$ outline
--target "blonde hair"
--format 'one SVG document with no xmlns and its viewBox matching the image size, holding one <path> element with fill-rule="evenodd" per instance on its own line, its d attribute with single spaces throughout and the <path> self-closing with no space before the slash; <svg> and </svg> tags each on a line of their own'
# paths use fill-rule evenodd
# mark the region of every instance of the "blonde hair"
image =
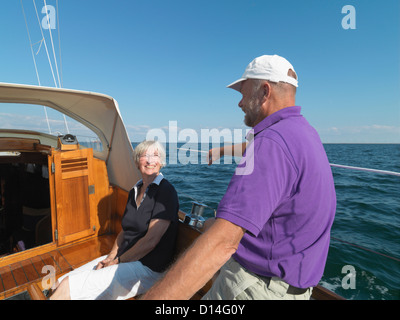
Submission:
<svg viewBox="0 0 400 320">
<path fill-rule="evenodd" d="M 134 150 L 134 161 L 136 166 L 140 165 L 139 164 L 140 156 L 148 150 L 150 149 L 153 150 L 157 150 L 160 158 L 160 163 L 163 168 L 166 164 L 166 152 L 164 148 L 160 142 L 151 140 L 146 140 L 138 144 Z"/>
</svg>

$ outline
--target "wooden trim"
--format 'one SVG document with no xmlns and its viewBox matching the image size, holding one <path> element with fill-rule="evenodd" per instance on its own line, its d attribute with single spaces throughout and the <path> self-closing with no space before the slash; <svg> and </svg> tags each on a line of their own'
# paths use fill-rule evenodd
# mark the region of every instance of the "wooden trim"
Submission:
<svg viewBox="0 0 400 320">
<path fill-rule="evenodd" d="M 33 283 L 27 287 L 27 290 L 32 300 L 47 300 L 45 296 L 39 287 L 38 283 Z"/>
<path fill-rule="evenodd" d="M 37 247 L 16 253 L 11 254 L 0 258 L 0 267 L 6 266 L 20 261 L 23 260 L 31 258 L 42 254 L 56 249 L 57 247 L 55 243 L 52 243 Z"/>
<path fill-rule="evenodd" d="M 37 144 L 40 144 L 40 140 L 36 139 L 20 138 L 8 138 L 0 137 L 0 150 L 3 151 L 25 151 L 29 150 L 30 151 L 34 151 Z"/>
<path fill-rule="evenodd" d="M 41 144 L 39 139 L 24 138 L 6 137 L 0 137 L 0 151 L 36 151 L 49 153 L 51 149 L 51 147 L 46 145 Z"/>
<path fill-rule="evenodd" d="M 312 293 L 311 298 L 315 300 L 346 300 L 343 297 L 319 285 L 318 284 L 315 288 L 314 286 Z"/>
</svg>

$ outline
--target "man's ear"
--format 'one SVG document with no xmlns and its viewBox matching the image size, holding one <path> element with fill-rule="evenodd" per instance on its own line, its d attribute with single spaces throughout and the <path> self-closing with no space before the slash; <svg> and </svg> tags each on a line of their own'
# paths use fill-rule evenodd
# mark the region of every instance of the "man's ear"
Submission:
<svg viewBox="0 0 400 320">
<path fill-rule="evenodd" d="M 267 81 L 266 80 L 262 86 L 263 90 L 263 95 L 264 93 L 263 97 L 264 99 L 268 99 L 270 97 L 271 93 L 271 84 Z"/>
</svg>

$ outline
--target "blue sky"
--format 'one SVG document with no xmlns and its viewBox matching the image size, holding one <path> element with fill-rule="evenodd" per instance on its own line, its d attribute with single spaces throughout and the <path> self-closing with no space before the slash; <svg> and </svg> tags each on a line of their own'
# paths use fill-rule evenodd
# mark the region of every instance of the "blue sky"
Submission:
<svg viewBox="0 0 400 320">
<path fill-rule="evenodd" d="M 198 132 L 202 129 L 246 129 L 243 123 L 243 112 L 237 107 L 241 94 L 225 87 L 240 77 L 248 63 L 255 57 L 265 54 L 278 54 L 287 58 L 293 65 L 300 78 L 296 104 L 302 106 L 302 113 L 317 130 L 323 142 L 400 143 L 400 0 L 352 0 L 286 0 L 278 1 L 258 0 L 146 1 L 58 0 L 58 23 L 52 32 L 59 72 L 62 64 L 62 87 L 110 94 L 118 101 L 123 118 L 132 141 L 142 141 L 149 129 L 162 128 L 168 134 L 169 121 L 176 121 L 179 130 L 192 129 Z M 20 0 L 0 1 L 0 82 L 38 84 L 30 48 Z M 54 86 L 45 50 L 37 44 L 34 48 L 42 85 Z M 33 44 L 42 39 L 32 0 L 22 0 Z M 341 20 L 347 15 L 341 11 L 346 4 L 355 7 L 356 29 L 343 29 Z M 47 44 L 55 68 L 48 30 L 44 30 Z M 41 12 L 43 0 L 35 0 L 40 19 L 46 17 Z M 56 7 L 56 0 L 47 0 L 47 4 Z"/>
</svg>

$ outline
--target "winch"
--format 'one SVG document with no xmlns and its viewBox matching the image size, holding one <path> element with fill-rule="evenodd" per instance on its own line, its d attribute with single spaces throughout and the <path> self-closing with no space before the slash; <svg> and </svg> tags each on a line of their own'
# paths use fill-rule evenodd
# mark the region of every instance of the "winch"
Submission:
<svg viewBox="0 0 400 320">
<path fill-rule="evenodd" d="M 194 227 L 199 228 L 199 229 L 203 227 L 205 220 L 203 216 L 202 217 L 205 207 L 207 207 L 207 206 L 198 202 L 193 202 L 191 212 L 185 216 L 184 223 Z"/>
</svg>

